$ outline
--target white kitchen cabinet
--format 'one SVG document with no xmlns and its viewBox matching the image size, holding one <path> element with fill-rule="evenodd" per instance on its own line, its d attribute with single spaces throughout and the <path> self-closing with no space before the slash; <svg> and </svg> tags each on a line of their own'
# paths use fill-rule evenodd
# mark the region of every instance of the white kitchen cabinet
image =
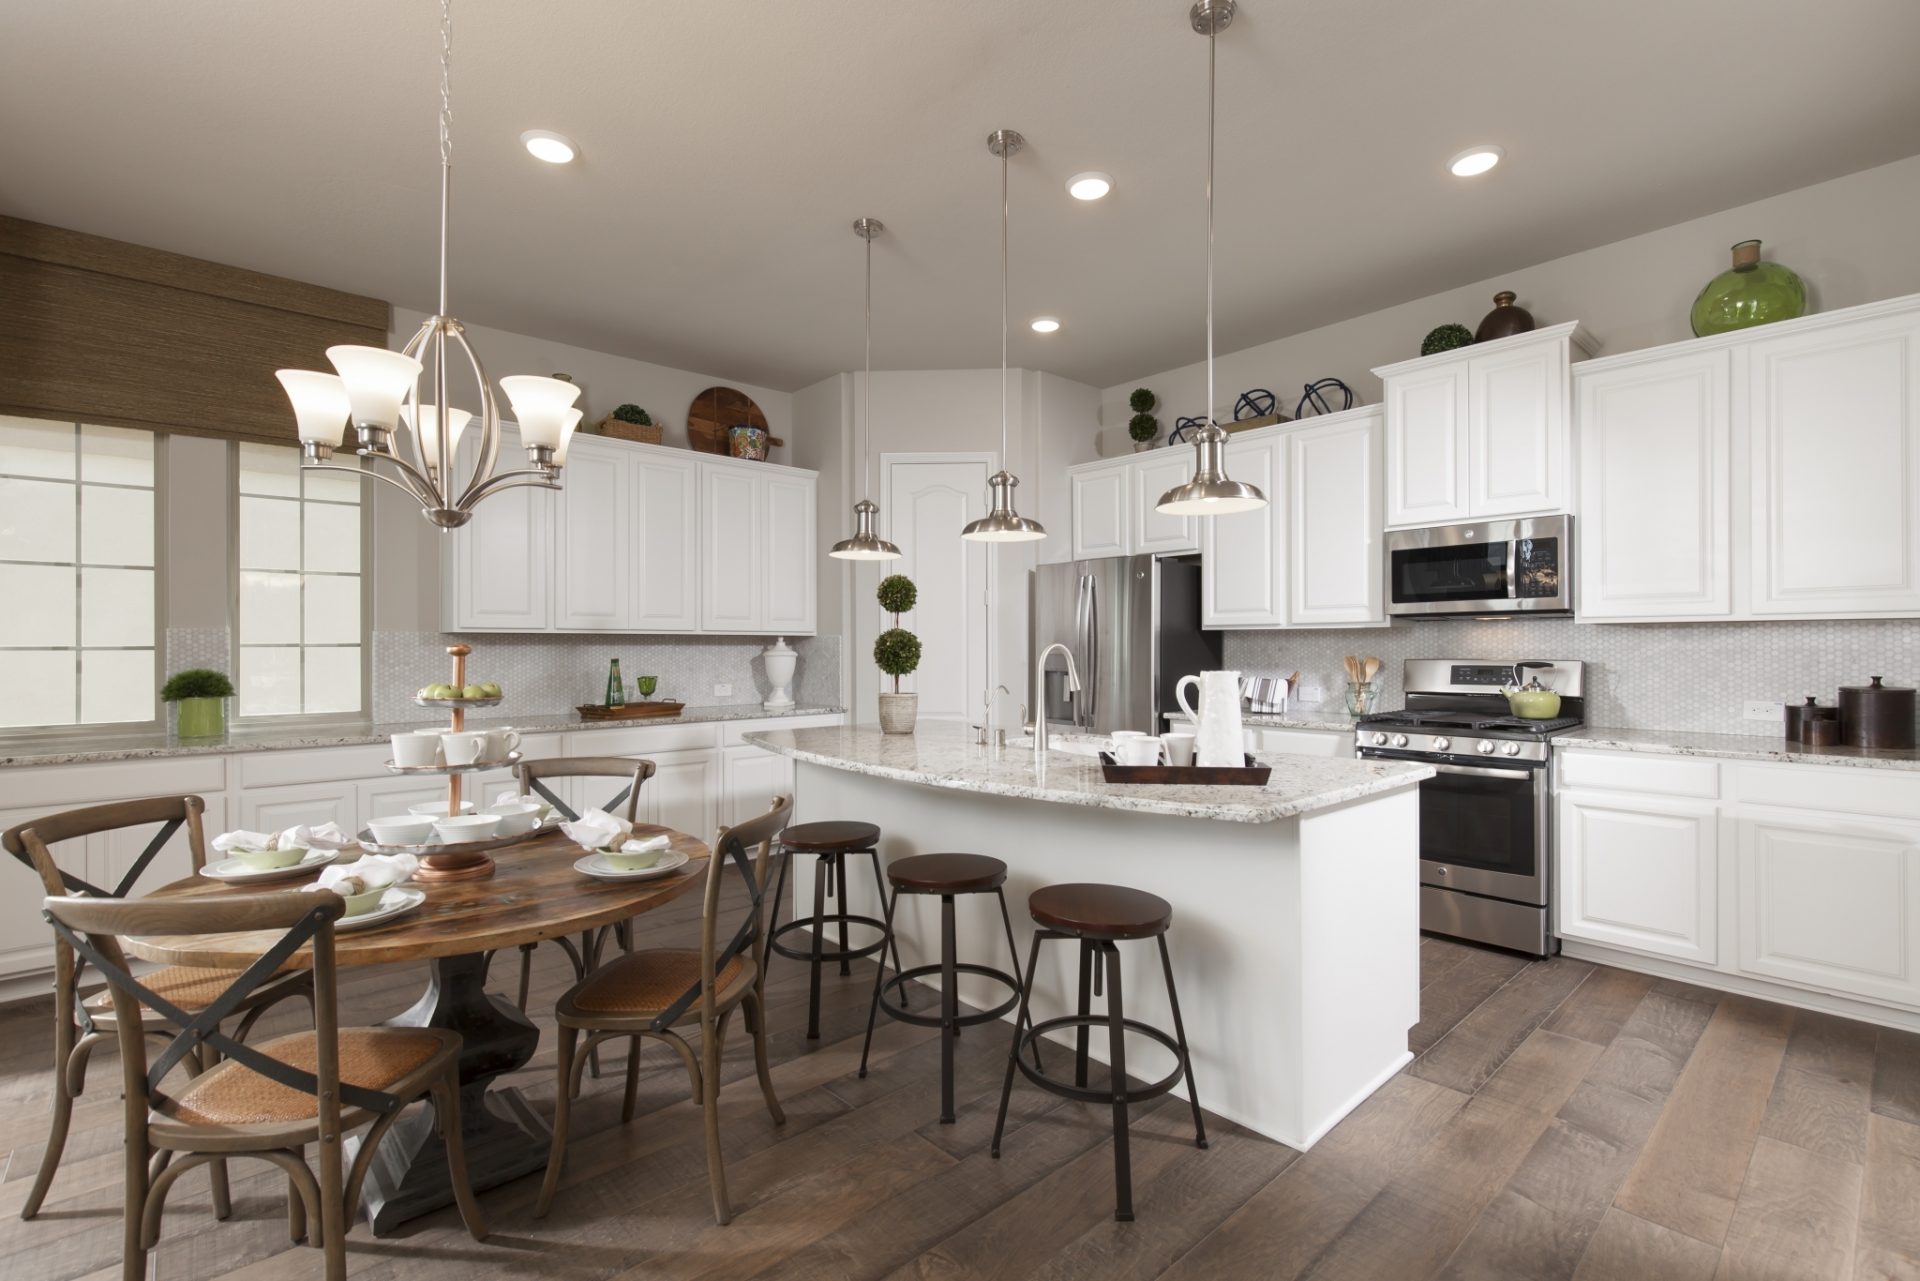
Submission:
<svg viewBox="0 0 1920 1281">
<path fill-rule="evenodd" d="M 276 832 L 297 825 L 314 826 L 329 822 L 337 823 L 347 833 L 357 832 L 357 788 L 355 782 L 330 780 L 246 789 L 240 796 L 238 808 L 238 829 L 253 831 Z"/>
<path fill-rule="evenodd" d="M 703 472 L 702 604 L 701 629 L 720 632 L 752 632 L 760 618 L 764 560 L 759 554 L 764 523 L 754 477 L 739 470 L 711 469 Z"/>
<path fill-rule="evenodd" d="M 1285 525 L 1282 503 L 1273 500 L 1285 492 L 1285 445 L 1277 434 L 1263 434 L 1232 439 L 1224 449 L 1228 473 L 1236 480 L 1258 486 L 1271 501 L 1255 510 L 1201 519 L 1202 577 L 1202 626 L 1206 628 L 1271 628 L 1285 625 L 1287 552 L 1283 545 Z"/>
<path fill-rule="evenodd" d="M 1158 499 L 1171 488 L 1186 483 L 1193 477 L 1194 451 L 1187 446 L 1173 446 L 1144 452 L 1136 456 L 1127 470 L 1132 485 L 1128 515 L 1133 552 L 1169 555 L 1187 554 L 1199 551 L 1198 517 L 1165 515 L 1157 511 Z"/>
<path fill-rule="evenodd" d="M 1717 962 L 1718 854 L 1716 806 L 1710 801 L 1603 792 L 1562 791 L 1557 804 L 1559 934 L 1705 965 Z"/>
<path fill-rule="evenodd" d="M 706 748 L 656 753 L 649 756 L 656 766 L 655 775 L 642 787 L 639 820 L 699 835 L 707 841 L 715 831 L 720 800 L 718 792 L 721 781 L 718 750 Z"/>
<path fill-rule="evenodd" d="M 442 577 L 442 628 L 449 631 L 544 631 L 553 628 L 552 596 L 554 492 L 537 486 L 516 486 L 497 491 L 476 505 L 469 523 L 444 535 Z M 508 467 L 523 465 L 524 457 L 517 431 L 503 424 L 498 457 Z M 457 451 L 457 475 L 469 473 L 479 444 L 471 433 Z"/>
<path fill-rule="evenodd" d="M 815 479 L 812 473 L 784 474 L 769 472 L 763 464 L 703 464 L 701 629 L 706 632 L 791 635 L 812 634 L 816 625 Z"/>
<path fill-rule="evenodd" d="M 1390 526 L 1433 525 L 1466 519 L 1469 513 L 1467 461 L 1468 457 L 1469 377 L 1464 361 L 1390 377 L 1385 380 L 1388 475 L 1387 521 Z"/>
<path fill-rule="evenodd" d="M 764 563 L 761 608 L 758 630 L 782 635 L 811 634 L 816 630 L 818 549 L 816 545 L 815 480 L 811 474 L 766 474 L 758 477 L 764 526 L 761 542 Z"/>
<path fill-rule="evenodd" d="M 1580 483 L 1577 612 L 1586 619 L 1726 616 L 1732 612 L 1731 409 L 1731 355 L 1726 349 L 1690 351 L 1589 374 L 1576 370 L 1576 433 Z"/>
<path fill-rule="evenodd" d="M 629 572 L 631 577 L 630 630 L 638 632 L 688 633 L 700 628 L 700 472 L 696 459 L 663 450 L 646 450 L 632 459 L 630 484 L 633 497 Z"/>
<path fill-rule="evenodd" d="M 724 808 L 718 818 L 718 822 L 731 826 L 741 824 L 766 812 L 777 795 L 793 795 L 794 772 L 792 759 L 765 751 L 755 746 L 742 744 L 725 748 L 722 753 L 722 789 Z"/>
<path fill-rule="evenodd" d="M 363 781 L 355 784 L 354 797 L 356 817 L 362 828 L 370 820 L 407 815 L 414 806 L 445 803 L 448 793 L 446 777 L 410 777 L 402 775 Z M 483 803 L 476 774 L 462 777 L 462 798 L 478 807 Z"/>
<path fill-rule="evenodd" d="M 1072 517 L 1071 539 L 1073 558 L 1080 559 L 1133 554 L 1134 547 L 1129 525 L 1130 505 L 1132 501 L 1132 477 L 1130 461 L 1115 461 L 1074 469 L 1070 474 Z"/>
<path fill-rule="evenodd" d="M 1288 625 L 1297 626 L 1386 626 L 1382 540 L 1383 416 L 1378 407 L 1332 421 L 1297 427 L 1284 433 L 1287 518 L 1290 522 L 1287 552 Z"/>
<path fill-rule="evenodd" d="M 1340 731 L 1303 728 L 1257 726 L 1246 730 L 1251 748 L 1254 752 L 1351 759 L 1355 751 L 1355 736 L 1352 730 Z"/>
<path fill-rule="evenodd" d="M 628 450 L 613 442 L 595 438 L 576 438 L 571 444 L 564 472 L 564 487 L 556 496 L 554 590 L 555 629 L 565 631 L 627 631 L 633 627 L 632 493 L 633 463 Z"/>
</svg>

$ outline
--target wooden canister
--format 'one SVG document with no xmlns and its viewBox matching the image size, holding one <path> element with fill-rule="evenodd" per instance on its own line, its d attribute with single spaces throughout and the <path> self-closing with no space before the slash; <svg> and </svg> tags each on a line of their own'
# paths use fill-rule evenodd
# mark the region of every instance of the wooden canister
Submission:
<svg viewBox="0 0 1920 1281">
<path fill-rule="evenodd" d="M 1868 686 L 1841 687 L 1838 693 L 1841 742 L 1849 746 L 1880 749 L 1907 749 L 1915 746 L 1916 691 L 1912 688 L 1885 688 L 1881 676 L 1873 676 Z"/>
</svg>

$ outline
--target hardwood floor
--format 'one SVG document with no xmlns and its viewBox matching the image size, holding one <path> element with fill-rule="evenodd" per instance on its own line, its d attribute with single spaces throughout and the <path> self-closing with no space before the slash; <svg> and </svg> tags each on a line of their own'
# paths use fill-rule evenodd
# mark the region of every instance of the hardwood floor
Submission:
<svg viewBox="0 0 1920 1281">
<path fill-rule="evenodd" d="M 807 1043 L 805 967 L 778 960 L 769 983 L 771 1054 L 788 1124 L 775 1129 L 760 1101 L 745 1037 L 728 1046 L 722 1128 L 737 1217 L 724 1229 L 710 1221 L 701 1124 L 678 1063 L 657 1049 L 644 1062 L 637 1120 L 620 1125 L 619 1052 L 578 1103 L 563 1187 L 550 1219 L 531 1218 L 536 1176 L 482 1195 L 494 1236 L 476 1245 L 449 1209 L 376 1241 L 361 1225 L 349 1241 L 356 1278 L 450 1278 L 519 1274 L 568 1278 L 1077 1278 L 1692 1281 L 1920 1278 L 1920 1038 L 1562 958 L 1539 963 L 1426 938 L 1416 1061 L 1305 1155 L 1210 1117 L 1211 1150 L 1194 1149 L 1184 1102 L 1170 1097 L 1135 1112 L 1133 1153 L 1137 1223 L 1112 1222 L 1112 1154 L 1106 1110 L 1017 1087 L 1001 1161 L 986 1156 L 1007 1043 L 1000 1027 L 971 1030 L 960 1041 L 957 1124 L 937 1125 L 938 1047 L 933 1031 L 882 1021 L 868 1079 L 855 1076 L 872 973 L 826 977 L 820 1041 Z M 48 1207 L 31 1224 L 16 1218 L 42 1150 L 50 1078 L 47 1004 L 0 1009 L 0 1276 L 53 1280 L 117 1277 L 119 1194 L 117 1066 L 97 1058 Z M 281 1176 L 242 1162 L 233 1167 L 234 1218 L 216 1223 L 198 1172 L 176 1188 L 150 1275 L 243 1280 L 318 1275 L 319 1253 L 287 1245 Z M 422 978 L 415 968 L 348 971 L 342 993 L 349 1020 L 376 1021 L 410 1004 Z M 644 944 L 693 945 L 698 925 L 690 899 L 642 923 Z M 546 947 L 537 956 L 532 1007 L 539 1022 L 565 983 L 564 960 Z M 551 1037 L 515 1080 L 542 1110 L 552 1108 Z"/>
</svg>

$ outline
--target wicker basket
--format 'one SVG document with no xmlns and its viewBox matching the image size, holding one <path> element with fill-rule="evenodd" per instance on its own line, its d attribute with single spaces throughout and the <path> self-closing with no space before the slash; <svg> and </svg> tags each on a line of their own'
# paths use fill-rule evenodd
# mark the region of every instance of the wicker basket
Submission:
<svg viewBox="0 0 1920 1281">
<path fill-rule="evenodd" d="M 658 445 L 662 442 L 662 427 L 657 423 L 637 424 L 607 416 L 600 421 L 596 429 L 599 435 L 635 442 Z"/>
</svg>

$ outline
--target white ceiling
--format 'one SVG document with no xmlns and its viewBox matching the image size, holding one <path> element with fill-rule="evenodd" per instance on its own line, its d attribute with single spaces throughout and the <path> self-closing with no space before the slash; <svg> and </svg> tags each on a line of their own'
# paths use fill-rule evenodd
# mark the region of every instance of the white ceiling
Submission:
<svg viewBox="0 0 1920 1281">
<path fill-rule="evenodd" d="M 998 165 L 983 143 L 992 128 L 1018 128 L 1031 144 L 1013 163 L 1013 361 L 1103 386 L 1201 355 L 1205 41 L 1188 29 L 1185 0 L 740 0 L 732 5 L 608 0 L 457 0 L 455 16 L 453 312 L 475 322 L 774 387 L 795 388 L 860 362 L 860 244 L 847 224 L 870 214 L 889 226 L 876 248 L 876 366 L 974 368 L 999 362 Z M 1233 350 L 1920 151 L 1919 5 L 1911 0 L 1447 0 L 1249 0 L 1220 44 L 1219 350 Z M 393 0 L 9 0 L 0 16 L 0 211 L 430 308 L 434 291 L 436 4 Z M 531 126 L 562 130 L 583 148 L 569 168 L 534 162 L 516 141 Z M 1444 159 L 1482 140 L 1506 146 L 1508 162 L 1476 182 L 1448 177 Z M 1090 206 L 1065 195 L 1065 178 L 1090 167 L 1115 175 L 1115 194 Z M 1025 321 L 1057 314 L 1066 327 L 1043 339 Z"/>
</svg>

